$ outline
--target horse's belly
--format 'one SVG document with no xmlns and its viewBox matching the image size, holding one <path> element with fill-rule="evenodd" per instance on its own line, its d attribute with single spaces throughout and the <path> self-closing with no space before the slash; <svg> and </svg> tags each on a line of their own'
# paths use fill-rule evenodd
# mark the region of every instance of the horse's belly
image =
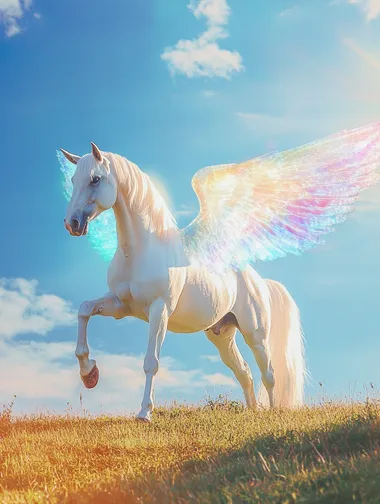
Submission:
<svg viewBox="0 0 380 504">
<path fill-rule="evenodd" d="M 198 332 L 209 327 L 218 321 L 227 313 L 231 310 L 235 303 L 237 292 L 237 281 L 235 273 L 232 272 L 223 277 L 219 277 L 203 272 L 189 270 L 186 281 L 175 309 L 169 320 L 168 329 L 173 332 L 184 333 Z"/>
</svg>

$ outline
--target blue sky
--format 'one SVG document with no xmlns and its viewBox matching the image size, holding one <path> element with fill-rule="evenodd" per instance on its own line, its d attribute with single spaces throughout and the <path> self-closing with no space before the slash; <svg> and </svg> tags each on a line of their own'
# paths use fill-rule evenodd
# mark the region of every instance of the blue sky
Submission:
<svg viewBox="0 0 380 504">
<path fill-rule="evenodd" d="M 88 153 L 90 140 L 105 150 L 121 153 L 164 184 L 181 227 L 187 224 L 197 212 L 197 201 L 190 184 L 194 172 L 207 165 L 245 160 L 269 151 L 294 147 L 343 129 L 363 125 L 380 119 L 380 0 L 356 0 L 295 2 L 279 0 L 258 3 L 247 0 L 164 1 L 94 0 L 51 2 L 44 0 L 0 0 L 0 23 L 1 163 L 3 174 L 0 189 L 2 208 L 0 271 L 0 402 L 7 402 L 16 393 L 16 411 L 34 411 L 48 408 L 63 412 L 68 401 L 77 409 L 81 392 L 84 406 L 92 411 L 122 412 L 138 410 L 144 378 L 141 367 L 147 341 L 147 324 L 133 319 L 119 321 L 98 317 L 89 322 L 89 344 L 101 370 L 99 387 L 87 392 L 81 385 L 74 353 L 76 339 L 75 312 L 81 301 L 101 296 L 106 290 L 107 265 L 91 248 L 87 240 L 71 238 L 62 225 L 66 204 L 62 192 L 61 177 L 55 151 L 59 146 L 78 154 Z M 356 213 L 318 248 L 301 256 L 256 265 L 262 275 L 284 282 L 300 306 L 307 346 L 307 362 L 313 378 L 306 392 L 313 397 L 321 393 L 317 382 L 324 382 L 324 393 L 340 397 L 364 392 L 370 382 L 380 387 L 379 367 L 380 341 L 377 319 L 380 290 L 380 188 L 364 192 Z M 169 335 L 164 344 L 162 365 L 155 395 L 159 403 L 175 399 L 192 401 L 224 391 L 240 399 L 242 393 L 204 335 Z M 256 365 L 239 337 L 240 347 L 258 380 Z"/>
</svg>

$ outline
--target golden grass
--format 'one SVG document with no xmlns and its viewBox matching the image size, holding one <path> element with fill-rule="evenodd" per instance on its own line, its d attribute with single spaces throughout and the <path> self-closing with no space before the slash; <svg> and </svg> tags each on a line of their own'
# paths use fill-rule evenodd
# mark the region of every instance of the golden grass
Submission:
<svg viewBox="0 0 380 504">
<path fill-rule="evenodd" d="M 12 419 L 10 409 L 5 409 L 0 417 L 0 502 L 5 504 L 26 503 L 179 503 L 295 503 L 380 504 L 380 404 L 375 401 L 359 404 L 328 404 L 317 407 L 307 407 L 294 411 L 247 411 L 239 403 L 219 400 L 202 407 L 176 406 L 155 410 L 153 425 L 142 424 L 131 418 L 111 417 L 88 418 L 43 416 Z"/>
</svg>

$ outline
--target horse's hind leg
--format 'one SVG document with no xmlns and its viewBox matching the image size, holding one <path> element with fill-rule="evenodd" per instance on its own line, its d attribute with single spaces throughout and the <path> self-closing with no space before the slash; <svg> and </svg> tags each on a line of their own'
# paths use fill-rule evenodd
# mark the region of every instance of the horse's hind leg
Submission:
<svg viewBox="0 0 380 504">
<path fill-rule="evenodd" d="M 266 343 L 268 339 L 268 330 L 262 327 L 255 327 L 253 321 L 253 317 L 247 317 L 247 321 L 245 317 L 238 319 L 239 324 L 239 328 L 243 336 L 245 341 L 252 351 L 261 373 L 262 382 L 269 396 L 269 403 L 272 408 L 274 405 L 274 376 L 267 344 Z"/>
<path fill-rule="evenodd" d="M 275 377 L 276 369 L 273 370 L 271 362 L 271 348 L 269 344 L 269 336 L 271 333 L 272 316 L 271 299 L 267 282 L 260 277 L 260 275 L 251 268 L 246 268 L 248 269 L 238 276 L 238 294 L 235 305 L 232 311 L 236 318 L 239 331 L 242 333 L 246 343 L 252 351 L 261 373 L 261 377 L 263 385 L 267 392 L 269 397 L 269 406 L 274 407 L 274 397 Z"/>
<path fill-rule="evenodd" d="M 242 388 L 246 401 L 248 407 L 254 408 L 256 405 L 256 400 L 253 385 L 253 380 L 250 369 L 248 365 L 243 358 L 237 346 L 235 339 L 236 331 L 237 331 L 236 327 L 227 325 L 223 327 L 218 335 L 214 333 L 211 329 L 204 331 L 207 337 L 218 349 L 222 360 L 234 373 Z"/>
<path fill-rule="evenodd" d="M 274 405 L 274 385 L 275 385 L 273 369 L 270 360 L 269 352 L 265 343 L 266 337 L 265 330 L 261 328 L 256 330 L 241 331 L 246 342 L 252 351 L 261 373 L 262 382 L 268 394 L 269 400 L 269 404 L 272 408 Z"/>
<path fill-rule="evenodd" d="M 99 377 L 99 372 L 95 360 L 89 359 L 89 349 L 87 341 L 87 327 L 90 317 L 96 315 L 111 316 L 117 319 L 122 318 L 127 315 L 123 306 L 116 296 L 108 292 L 104 297 L 94 300 L 82 302 L 78 312 L 78 334 L 77 345 L 75 353 L 79 363 L 80 369 L 80 376 L 86 388 L 94 388 L 97 384 Z"/>
<path fill-rule="evenodd" d="M 243 336 L 246 343 L 252 351 L 261 373 L 262 382 L 268 394 L 270 407 L 274 407 L 274 374 L 270 359 L 270 353 L 268 347 L 268 339 L 270 328 L 269 315 L 268 311 L 261 311 L 266 308 L 263 302 L 260 307 L 250 294 L 248 297 L 248 303 L 236 308 L 236 316 L 239 329 Z"/>
</svg>

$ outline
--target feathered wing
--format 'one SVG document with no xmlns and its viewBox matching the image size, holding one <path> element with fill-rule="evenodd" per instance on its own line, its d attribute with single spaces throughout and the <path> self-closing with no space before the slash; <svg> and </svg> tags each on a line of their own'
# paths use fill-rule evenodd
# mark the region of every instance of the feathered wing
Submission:
<svg viewBox="0 0 380 504">
<path fill-rule="evenodd" d="M 112 210 L 107 210 L 99 215 L 89 226 L 88 237 L 91 245 L 106 261 L 110 261 L 113 257 L 117 247 L 116 221 Z M 65 198 L 70 202 L 73 188 L 71 181 L 71 179 L 75 172 L 76 167 L 66 159 L 62 152 L 57 151 L 57 156 L 63 176 L 63 190 Z"/>
<path fill-rule="evenodd" d="M 271 260 L 291 254 L 299 254 L 322 242 L 322 235 L 334 231 L 333 226 L 345 220 L 362 190 L 376 183 L 380 178 L 380 123 L 353 130 L 347 130 L 299 148 L 256 158 L 243 163 L 208 167 L 197 172 L 191 182 L 199 200 L 200 212 L 193 222 L 182 230 L 185 247 L 190 262 L 216 270 L 242 269 L 249 263 L 259 260 Z"/>
</svg>

